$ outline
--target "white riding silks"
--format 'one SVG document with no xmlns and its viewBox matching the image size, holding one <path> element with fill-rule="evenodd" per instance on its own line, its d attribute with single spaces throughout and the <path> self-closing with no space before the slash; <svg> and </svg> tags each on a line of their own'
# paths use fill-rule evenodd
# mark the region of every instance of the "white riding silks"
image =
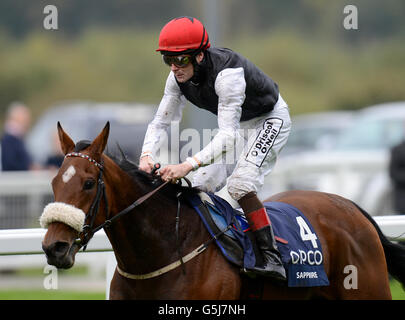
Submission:
<svg viewBox="0 0 405 320">
<path fill-rule="evenodd" d="M 205 167 L 197 170 L 193 178 L 193 185 L 199 187 L 204 191 L 216 192 L 226 184 L 228 175 L 228 191 L 233 199 L 237 200 L 250 191 L 258 192 L 263 185 L 265 176 L 273 169 L 279 153 L 287 141 L 291 126 L 291 122 L 287 105 L 280 95 L 274 109 L 268 113 L 250 120 L 241 122 L 242 106 L 246 97 L 246 84 L 243 68 L 226 68 L 219 73 L 215 82 L 215 90 L 218 97 L 218 131 L 211 141 L 192 158 L 200 165 Z M 161 136 L 174 120 L 180 120 L 184 104 L 184 98 L 172 72 L 171 71 L 166 82 L 165 92 L 155 117 L 148 127 L 142 151 L 146 154 L 155 155 Z"/>
<path fill-rule="evenodd" d="M 203 165 L 207 165 L 221 157 L 225 152 L 229 152 L 235 148 L 241 138 L 239 132 L 242 109 L 241 107 L 246 97 L 245 93 L 246 85 L 243 68 L 237 68 L 233 69 L 229 68 L 220 72 L 217 77 L 215 83 L 215 90 L 218 96 L 218 132 L 211 141 L 199 152 L 194 157 Z"/>
<path fill-rule="evenodd" d="M 195 157 L 201 165 L 207 165 L 222 155 L 224 151 L 233 148 L 239 137 L 238 129 L 242 111 L 241 107 L 245 99 L 245 93 L 246 85 L 243 68 L 228 68 L 219 73 L 215 82 L 215 89 L 218 96 L 218 132 L 210 143 L 202 150 L 195 155 Z M 185 99 L 175 79 L 173 72 L 170 72 L 166 82 L 164 95 L 160 103 L 156 114 L 153 120 L 149 125 L 146 133 L 142 150 L 142 154 L 147 154 L 153 157 L 158 149 L 161 141 L 172 121 L 180 121 L 185 104 Z"/>
<path fill-rule="evenodd" d="M 171 71 L 167 79 L 163 97 L 160 103 L 154 118 L 148 126 L 145 136 L 141 155 L 150 155 L 153 159 L 168 131 L 168 129 L 172 121 L 180 121 L 182 117 L 182 111 L 185 105 L 185 98 L 181 93 L 180 89 L 174 77 L 173 71 L 172 73 Z"/>
<path fill-rule="evenodd" d="M 249 192 L 259 192 L 264 184 L 264 177 L 271 172 L 276 162 L 278 155 L 286 143 L 291 129 L 291 122 L 288 110 L 288 106 L 280 95 L 273 111 L 256 118 L 246 121 L 240 123 L 240 131 L 243 135 L 243 140 L 244 146 L 240 148 L 234 153 L 230 155 L 230 159 L 234 156 L 234 165 L 228 161 L 223 164 L 219 163 L 210 165 L 199 169 L 193 177 L 193 185 L 207 192 L 217 192 L 227 184 L 227 190 L 232 198 L 237 201 Z"/>
<path fill-rule="evenodd" d="M 56 222 L 60 222 L 65 224 L 77 231 L 82 232 L 86 214 L 81 210 L 72 205 L 59 202 L 53 202 L 55 203 L 50 203 L 45 207 L 43 212 L 39 220 L 41 227 L 46 229 L 51 223 Z"/>
</svg>

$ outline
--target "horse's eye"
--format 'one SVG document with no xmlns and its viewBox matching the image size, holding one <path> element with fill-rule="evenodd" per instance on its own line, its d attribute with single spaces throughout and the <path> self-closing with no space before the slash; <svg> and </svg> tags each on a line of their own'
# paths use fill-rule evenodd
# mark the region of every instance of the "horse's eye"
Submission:
<svg viewBox="0 0 405 320">
<path fill-rule="evenodd" d="M 95 181 L 91 179 L 90 180 L 86 180 L 83 187 L 84 190 L 88 190 L 92 188 L 93 188 L 94 184 L 95 186 Z"/>
</svg>

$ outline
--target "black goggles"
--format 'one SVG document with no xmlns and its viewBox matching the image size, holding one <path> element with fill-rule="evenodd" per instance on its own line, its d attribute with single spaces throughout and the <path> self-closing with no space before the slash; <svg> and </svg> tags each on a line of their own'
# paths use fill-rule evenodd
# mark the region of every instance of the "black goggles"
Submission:
<svg viewBox="0 0 405 320">
<path fill-rule="evenodd" d="M 169 65 L 170 67 L 173 63 L 176 67 L 183 68 L 181 67 L 186 67 L 191 61 L 192 57 L 190 56 L 171 56 L 163 55 L 162 57 L 165 64 Z"/>
</svg>

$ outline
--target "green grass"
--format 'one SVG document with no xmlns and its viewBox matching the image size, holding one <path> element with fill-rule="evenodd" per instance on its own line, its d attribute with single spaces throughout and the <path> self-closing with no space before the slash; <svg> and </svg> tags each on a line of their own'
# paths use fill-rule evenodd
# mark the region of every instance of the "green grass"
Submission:
<svg viewBox="0 0 405 320">
<path fill-rule="evenodd" d="M 58 275 L 63 276 L 86 276 L 89 272 L 87 267 L 85 266 L 75 266 L 74 268 L 68 269 L 58 269 Z M 44 276 L 44 272 L 43 268 L 38 268 L 35 267 L 31 268 L 22 268 L 17 270 L 16 273 L 17 276 L 26 277 Z"/>
<path fill-rule="evenodd" d="M 405 300 L 405 292 L 402 286 L 398 281 L 394 280 L 393 280 L 390 282 L 391 292 L 393 300 Z"/>
<path fill-rule="evenodd" d="M 72 291 L 50 290 L 28 290 L 18 289 L 6 290 L 2 289 L 4 290 L 0 290 L 0 300 L 105 300 L 105 292 L 86 292 Z M 405 292 L 400 283 L 394 280 L 390 283 L 392 295 L 393 300 L 405 300 Z"/>
<path fill-rule="evenodd" d="M 102 290 L 94 290 L 83 288 L 82 292 L 79 287 L 73 287 L 69 289 L 58 289 L 54 290 L 52 289 L 46 290 L 45 288 L 37 287 L 33 287 L 29 289 L 25 289 L 21 287 L 12 287 L 11 285 L 4 288 L 0 288 L 0 300 L 105 300 L 105 292 Z M 19 269 L 9 275 L 18 278 L 22 281 L 26 278 L 30 282 L 34 282 L 38 281 L 37 285 L 40 285 L 45 275 L 43 269 L 34 267 L 32 268 L 28 267 Z M 80 279 L 80 277 L 86 277 L 89 273 L 88 269 L 84 266 L 75 266 L 77 267 L 66 270 L 58 269 L 58 276 L 66 282 L 70 279 Z M 7 277 L 7 274 L 1 274 L 0 277 Z"/>
<path fill-rule="evenodd" d="M 72 291 L 50 290 L 41 289 L 43 290 L 36 290 L 13 289 L 9 290 L 0 290 L 0 300 L 105 300 L 105 292 L 86 292 Z"/>
</svg>

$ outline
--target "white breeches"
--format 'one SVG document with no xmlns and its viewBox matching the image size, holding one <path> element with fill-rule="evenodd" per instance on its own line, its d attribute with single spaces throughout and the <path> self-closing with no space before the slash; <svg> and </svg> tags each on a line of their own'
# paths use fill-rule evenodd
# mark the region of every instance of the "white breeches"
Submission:
<svg viewBox="0 0 405 320">
<path fill-rule="evenodd" d="M 232 198 L 237 201 L 249 192 L 253 192 L 257 193 L 262 187 L 264 183 L 264 177 L 269 174 L 275 165 L 278 156 L 288 139 L 291 127 L 291 121 L 288 106 L 279 95 L 279 100 L 275 106 L 274 110 L 260 117 L 245 121 L 240 123 L 241 130 L 240 131 L 241 138 L 237 146 L 231 151 L 224 154 L 221 160 L 207 166 L 198 169 L 193 178 L 192 185 L 208 192 L 217 192 L 227 184 L 227 189 Z"/>
</svg>

